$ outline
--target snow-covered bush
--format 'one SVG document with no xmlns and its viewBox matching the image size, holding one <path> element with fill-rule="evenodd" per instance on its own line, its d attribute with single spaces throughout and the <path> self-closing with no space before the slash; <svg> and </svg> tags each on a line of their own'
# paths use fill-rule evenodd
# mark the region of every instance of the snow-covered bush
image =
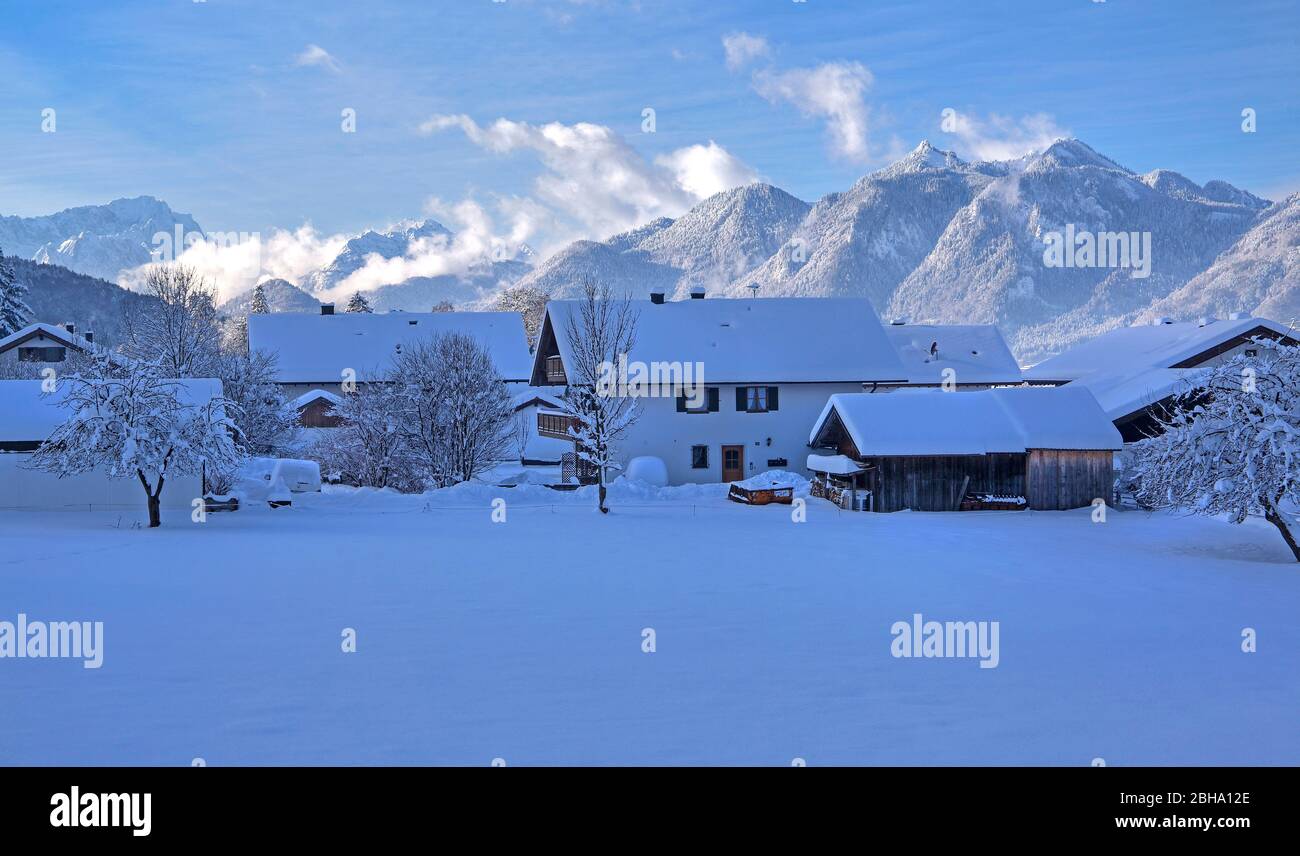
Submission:
<svg viewBox="0 0 1300 856">
<path fill-rule="evenodd" d="M 505 384 L 496 369 L 490 352 L 469 336 L 452 332 L 408 347 L 396 359 L 391 382 L 400 389 L 405 401 L 398 424 L 412 461 L 421 468 L 432 486 L 441 487 L 470 480 L 497 462 L 511 456 L 514 421 L 512 401 Z"/>
<path fill-rule="evenodd" d="M 1152 507 L 1180 508 L 1207 515 L 1225 515 L 1238 524 L 1252 514 L 1260 514 L 1277 529 L 1300 562 L 1300 532 L 1293 514 L 1300 505 L 1300 347 L 1289 347 L 1270 340 L 1255 340 L 1256 357 L 1241 354 L 1196 376 L 1190 383 L 1200 392 L 1193 407 L 1178 410 L 1162 422 L 1163 434 L 1138 442 L 1133 451 L 1131 468 L 1139 501 Z"/>
<path fill-rule="evenodd" d="M 61 405 L 69 411 L 69 418 L 34 452 L 27 466 L 63 477 L 101 469 L 111 478 L 137 478 L 146 494 L 150 528 L 160 526 L 160 497 L 169 475 L 200 474 L 206 466 L 217 472 L 233 471 L 242 456 L 236 426 L 229 416 L 236 406 L 219 395 L 205 401 L 188 401 L 180 382 L 163 378 L 156 364 L 137 362 L 115 365 L 102 353 L 90 361 L 87 371 L 60 379 Z"/>
<path fill-rule="evenodd" d="M 217 374 L 222 381 L 224 397 L 238 405 L 232 412 L 232 416 L 250 453 L 260 455 L 281 453 L 292 445 L 298 430 L 297 412 L 285 401 L 279 385 L 275 382 L 276 370 L 276 356 L 263 350 L 250 353 L 223 353 L 217 364 Z"/>
<path fill-rule="evenodd" d="M 358 385 L 356 391 L 343 394 L 341 402 L 333 406 L 332 412 L 341 418 L 343 424 L 323 435 L 310 454 L 320 464 L 322 472 L 329 479 L 363 487 L 392 488 L 405 492 L 416 492 L 423 488 L 423 478 L 413 464 L 401 426 L 407 401 L 403 391 L 397 384 L 372 382 Z"/>
</svg>

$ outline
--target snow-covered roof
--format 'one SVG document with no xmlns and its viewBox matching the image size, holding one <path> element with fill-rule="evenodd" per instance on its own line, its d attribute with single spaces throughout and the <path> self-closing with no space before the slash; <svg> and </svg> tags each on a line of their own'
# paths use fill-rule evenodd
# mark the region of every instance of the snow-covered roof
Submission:
<svg viewBox="0 0 1300 856">
<path fill-rule="evenodd" d="M 1091 391 L 1108 417 L 1115 420 L 1136 412 L 1176 394 L 1189 392 L 1193 389 L 1192 378 L 1201 373 L 1204 369 L 1150 369 L 1124 372 L 1102 372 L 1090 374 L 1072 384 L 1085 387 Z"/>
<path fill-rule="evenodd" d="M 304 313 L 255 314 L 248 317 L 249 348 L 277 353 L 278 359 L 277 381 L 284 383 L 339 382 L 344 369 L 352 368 L 360 379 L 388 369 L 399 346 L 431 338 L 437 334 L 456 333 L 468 334 L 489 350 L 499 373 L 506 381 L 523 381 L 529 378 L 531 362 L 522 315 L 510 312 L 464 312 L 422 313 L 394 312 L 386 313 L 338 313 L 331 315 Z"/>
<path fill-rule="evenodd" d="M 628 361 L 702 362 L 705 383 L 903 381 L 907 377 L 869 301 L 861 298 L 721 298 L 673 300 L 659 305 L 640 300 L 632 305 L 638 314 L 636 340 Z M 573 365 L 566 332 L 567 318 L 580 308 L 582 300 L 550 301 L 546 312 L 565 367 Z M 540 347 L 535 358 L 540 362 L 545 356 Z"/>
<path fill-rule="evenodd" d="M 844 455 L 825 455 L 811 454 L 807 456 L 806 467 L 811 471 L 828 473 L 834 475 L 850 475 L 864 471 L 862 464 Z"/>
<path fill-rule="evenodd" d="M 1086 387 L 1018 387 L 966 392 L 947 392 L 936 389 L 921 389 L 884 393 L 839 394 L 831 396 L 811 432 L 809 442 L 814 445 L 832 411 L 836 413 L 861 456 L 872 457 L 919 455 L 963 455 L 1024 452 L 1028 449 L 1117 450 L 1122 448 L 1121 436 Z"/>
<path fill-rule="evenodd" d="M 338 395 L 326 390 L 318 389 L 314 389 L 306 392 L 292 400 L 289 405 L 298 410 L 314 401 L 323 399 L 331 404 L 337 404 L 342 403 L 343 399 Z"/>
<path fill-rule="evenodd" d="M 536 403 L 543 407 L 554 408 L 560 408 L 559 397 L 549 388 L 528 386 L 524 388 L 513 397 L 513 408 L 517 410 L 529 405 Z"/>
<path fill-rule="evenodd" d="M 1020 383 L 1021 377 L 1020 368 L 998 329 L 992 325 L 889 324 L 884 329 L 908 375 L 907 382 L 915 384 L 939 384 L 945 380 L 944 371 L 951 368 L 954 384 Z M 936 345 L 936 354 L 931 356 L 931 345 Z"/>
<path fill-rule="evenodd" d="M 49 396 L 42 393 L 43 380 L 0 380 L 0 442 L 25 442 L 44 441 L 61 424 L 72 414 L 60 404 L 69 387 L 61 382 Z M 185 379 L 171 382 L 178 384 L 177 397 L 183 404 L 202 404 L 222 394 L 222 381 L 214 379 Z"/>
<path fill-rule="evenodd" d="M 1139 370 L 1168 369 L 1236 337 L 1262 326 L 1278 334 L 1300 337 L 1296 332 L 1277 322 L 1261 318 L 1247 317 L 1232 319 L 1212 319 L 1204 324 L 1198 322 L 1152 323 L 1114 329 L 1024 370 L 1024 379 L 1032 381 L 1073 381 L 1094 373 L 1132 373 Z"/>
<path fill-rule="evenodd" d="M 33 335 L 38 333 L 81 351 L 88 352 L 94 350 L 94 345 L 79 334 L 69 332 L 62 326 L 40 322 L 36 322 L 12 333 L 8 336 L 0 339 L 0 353 L 4 352 Z"/>
</svg>

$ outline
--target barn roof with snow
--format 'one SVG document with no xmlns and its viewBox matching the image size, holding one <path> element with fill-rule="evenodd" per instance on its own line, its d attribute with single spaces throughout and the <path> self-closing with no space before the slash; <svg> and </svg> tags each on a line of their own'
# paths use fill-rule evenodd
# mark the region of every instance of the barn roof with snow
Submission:
<svg viewBox="0 0 1300 856">
<path fill-rule="evenodd" d="M 997 327 L 992 325 L 944 325 L 891 323 L 883 329 L 903 365 L 909 384 L 942 384 L 945 379 L 945 371 L 951 369 L 951 376 L 955 384 L 1021 383 L 1022 378 L 1020 368 Z"/>
<path fill-rule="evenodd" d="M 637 301 L 632 305 L 637 314 L 636 340 L 628 361 L 655 362 L 702 362 L 705 383 L 792 382 L 903 382 L 908 377 L 868 300 L 847 298 L 738 298 L 734 299 L 689 299 L 659 303 Z M 572 366 L 566 321 L 583 305 L 581 300 L 550 301 L 534 356 L 532 384 L 548 384 L 546 359 L 559 355 L 564 366 Z"/>
<path fill-rule="evenodd" d="M 3 353 L 23 343 L 40 336 L 53 340 L 63 345 L 84 353 L 93 351 L 95 347 L 92 341 L 79 334 L 70 331 L 64 326 L 40 322 L 35 322 L 0 339 L 0 353 Z"/>
<path fill-rule="evenodd" d="M 334 314 L 288 313 L 255 314 L 248 317 L 249 349 L 273 352 L 279 357 L 276 380 L 282 383 L 338 383 L 344 369 L 352 368 L 361 379 L 390 368 L 392 359 L 401 347 L 442 334 L 461 333 L 473 337 L 491 353 L 499 374 L 507 381 L 527 381 L 531 363 L 522 315 L 512 312 L 451 312 L 429 313 L 390 312 L 386 313 L 340 313 Z"/>
<path fill-rule="evenodd" d="M 837 432 L 846 434 L 861 457 L 945 456 L 1022 453 L 1030 449 L 1082 450 L 1097 451 L 1122 449 L 1122 438 L 1089 391 L 1084 387 L 1016 387 L 964 392 L 923 389 L 878 393 L 839 394 L 831 396 L 811 432 L 808 445 L 818 447 L 837 444 Z"/>
<path fill-rule="evenodd" d="M 43 380 L 0 380 L 0 447 L 38 443 L 48 438 L 54 430 L 72 415 L 69 410 L 61 405 L 68 387 L 61 383 L 57 385 L 55 391 L 47 395 L 42 392 Z M 177 398 L 184 404 L 205 404 L 213 398 L 222 395 L 222 381 L 214 379 L 184 379 L 169 382 L 177 384 Z"/>
<path fill-rule="evenodd" d="M 1151 323 L 1113 329 L 1024 370 L 1024 379 L 1034 382 L 1060 383 L 1082 379 L 1090 375 L 1121 377 L 1151 370 L 1191 368 L 1251 338 L 1296 338 L 1297 332 L 1277 322 L 1256 317 L 1238 317 L 1229 319 L 1207 319 L 1196 322 L 1171 322 L 1161 318 Z"/>
</svg>

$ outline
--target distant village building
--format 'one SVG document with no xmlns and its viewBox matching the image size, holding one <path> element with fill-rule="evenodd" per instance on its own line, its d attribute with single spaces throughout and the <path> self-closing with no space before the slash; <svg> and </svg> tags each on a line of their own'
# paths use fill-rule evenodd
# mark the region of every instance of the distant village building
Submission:
<svg viewBox="0 0 1300 856">
<path fill-rule="evenodd" d="M 968 506 L 1023 506 L 1046 511 L 1089 506 L 1095 499 L 1110 500 L 1113 482 L 1113 453 L 1122 447 L 1121 438 L 1088 390 L 1080 387 L 1052 388 L 1015 387 L 980 391 L 904 390 L 891 395 L 848 394 L 832 396 L 815 422 L 807 443 L 817 450 L 807 459 L 816 495 L 826 496 L 844 507 L 876 511 L 956 511 Z"/>
<path fill-rule="evenodd" d="M 71 323 L 56 325 L 38 322 L 29 325 L 0 340 L 0 377 L 39 377 L 41 368 L 53 368 L 61 373 L 79 357 L 94 351 L 94 333 L 77 334 L 75 325 Z"/>
<path fill-rule="evenodd" d="M 1239 314 L 1227 319 L 1205 319 L 1195 322 L 1174 322 L 1162 318 L 1150 323 L 1114 329 L 1024 370 L 1024 379 L 1033 384 L 1083 386 L 1093 393 L 1109 418 L 1114 422 L 1126 443 L 1135 442 L 1160 430 L 1158 419 L 1182 400 L 1185 405 L 1196 399 L 1187 380 L 1199 370 L 1226 362 L 1241 352 L 1249 355 L 1255 348 L 1254 339 L 1271 339 L 1290 345 L 1300 344 L 1300 333 L 1278 322 Z"/>
<path fill-rule="evenodd" d="M 287 400 L 317 391 L 341 394 L 346 380 L 361 383 L 381 378 L 393 368 L 393 358 L 404 348 L 449 332 L 470 335 L 490 352 L 498 372 L 507 383 L 526 385 L 532 366 L 522 316 L 514 312 L 378 313 L 333 313 L 333 306 L 323 306 L 321 313 L 288 313 L 254 314 L 248 317 L 248 340 L 250 349 L 275 353 L 277 357 L 277 380 Z"/>
</svg>

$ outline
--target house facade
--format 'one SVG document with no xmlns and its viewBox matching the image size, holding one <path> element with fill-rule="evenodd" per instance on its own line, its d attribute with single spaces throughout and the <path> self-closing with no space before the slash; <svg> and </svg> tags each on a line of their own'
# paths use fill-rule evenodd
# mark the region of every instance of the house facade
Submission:
<svg viewBox="0 0 1300 856">
<path fill-rule="evenodd" d="M 635 306 L 637 321 L 635 343 L 625 362 L 631 371 L 646 369 L 653 377 L 689 377 L 689 394 L 668 384 L 650 384 L 650 393 L 638 397 L 639 416 L 617 447 L 622 463 L 640 455 L 663 459 L 670 483 L 737 481 L 774 468 L 803 471 L 808 427 L 832 394 L 860 392 L 866 384 L 900 384 L 908 378 L 869 301 L 856 299 L 762 298 L 708 300 L 698 293 L 687 300 L 663 301 L 661 294 Z M 573 357 L 571 321 L 582 302 L 553 300 L 547 307 L 534 357 L 531 380 L 534 386 L 562 386 L 568 382 Z M 564 416 L 544 411 L 538 415 L 542 435 L 567 440 Z"/>
</svg>

